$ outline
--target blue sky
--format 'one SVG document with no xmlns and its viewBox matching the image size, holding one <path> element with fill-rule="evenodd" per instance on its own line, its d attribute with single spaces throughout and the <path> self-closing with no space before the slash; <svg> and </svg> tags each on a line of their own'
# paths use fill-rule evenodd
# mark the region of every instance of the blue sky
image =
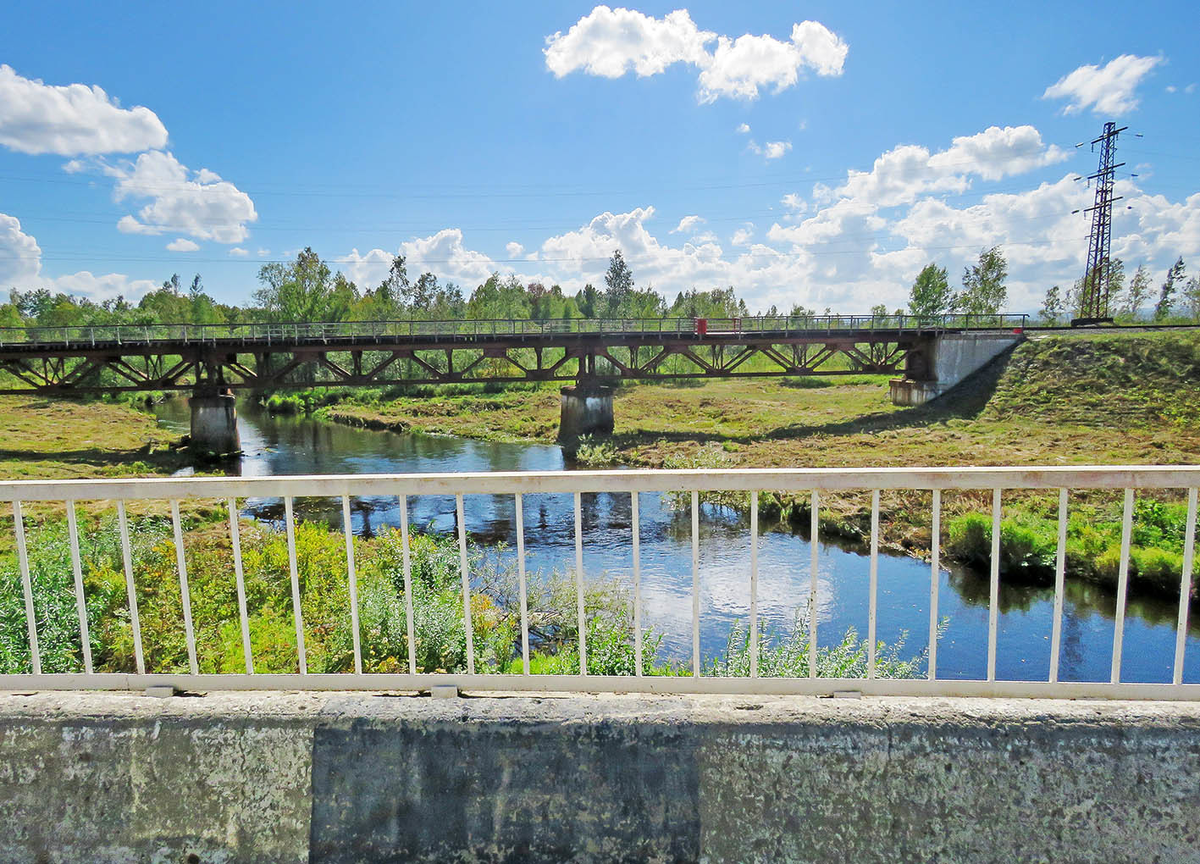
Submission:
<svg viewBox="0 0 1200 864">
<path fill-rule="evenodd" d="M 1071 178 L 1096 169 L 1089 142 L 1109 118 L 1131 126 L 1120 142 L 1122 205 L 1114 225 L 1114 253 L 1161 276 L 1176 256 L 1200 257 L 1200 64 L 1194 48 L 1200 13 L 1192 3 L 1131 4 L 642 4 L 624 9 L 563 2 L 429 6 L 403 3 L 209 4 L 22 4 L 6 10 L 0 42 L 0 288 L 45 286 L 100 297 L 138 294 L 172 274 L 200 273 L 217 298 L 244 302 L 255 288 L 258 267 L 309 245 L 366 288 L 380 281 L 394 252 L 470 290 L 494 270 L 576 289 L 600 280 L 612 249 L 623 249 L 639 282 L 664 292 L 732 285 L 757 309 L 796 303 L 848 312 L 903 303 L 916 272 L 931 260 L 950 268 L 952 283 L 983 247 L 1000 243 L 1010 260 L 1011 309 L 1035 309 L 1048 285 L 1070 283 L 1082 270 L 1089 224 L 1070 210 L 1089 204 L 1092 192 Z"/>
</svg>

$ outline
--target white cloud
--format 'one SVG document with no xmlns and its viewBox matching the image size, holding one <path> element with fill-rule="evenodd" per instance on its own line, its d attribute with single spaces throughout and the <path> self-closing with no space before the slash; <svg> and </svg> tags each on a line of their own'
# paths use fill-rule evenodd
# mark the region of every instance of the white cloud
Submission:
<svg viewBox="0 0 1200 864">
<path fill-rule="evenodd" d="M 1096 115 L 1119 116 L 1134 110 L 1139 104 L 1135 91 L 1142 80 L 1152 69 L 1166 61 L 1162 56 L 1140 56 L 1125 54 L 1115 58 L 1104 66 L 1082 65 L 1046 89 L 1042 99 L 1067 99 L 1068 103 L 1063 109 L 1064 114 L 1076 113 L 1090 108 Z"/>
<path fill-rule="evenodd" d="M 230 244 L 242 242 L 248 235 L 247 224 L 258 219 L 253 202 L 247 194 L 207 169 L 192 173 L 169 152 L 153 151 L 139 155 L 135 163 L 104 167 L 105 172 L 117 179 L 114 195 L 116 200 L 150 198 L 151 202 L 139 210 L 137 216 L 127 215 L 119 220 L 117 227 L 121 232 L 156 235 L 167 232 L 186 234 L 196 238 Z"/>
<path fill-rule="evenodd" d="M 151 280 L 134 280 L 122 274 L 95 275 L 87 270 L 52 278 L 42 276 L 41 250 L 35 238 L 23 231 L 19 219 L 0 213 L 0 290 L 14 288 L 24 291 L 43 288 L 56 292 L 65 292 L 84 296 L 94 300 L 104 300 L 119 294 L 129 298 L 134 298 L 158 286 Z"/>
<path fill-rule="evenodd" d="M 270 255 L 270 250 L 265 248 L 259 248 L 256 253 L 260 258 L 264 258 Z"/>
<path fill-rule="evenodd" d="M 20 222 L 17 218 L 0 213 L 0 289 L 7 289 L 13 287 L 24 289 L 39 276 L 41 251 L 35 238 L 23 232 Z"/>
<path fill-rule="evenodd" d="M 200 248 L 198 244 L 186 238 L 178 238 L 167 244 L 166 248 L 170 251 L 177 252 L 191 252 L 196 251 Z"/>
<path fill-rule="evenodd" d="M 229 255 L 232 257 L 244 258 L 249 256 L 249 250 L 239 247 L 234 247 L 229 250 Z"/>
<path fill-rule="evenodd" d="M 1165 88 L 1165 92 L 1169 94 L 1173 94 L 1177 91 L 1177 87 L 1173 85 L 1167 85 Z"/>
<path fill-rule="evenodd" d="M 1056 146 L 1045 146 L 1037 129 L 1029 125 L 1017 127 L 992 127 L 976 135 L 956 137 L 948 149 L 934 153 L 920 145 L 901 145 L 877 157 L 871 171 L 850 170 L 845 184 L 835 189 L 819 186 L 814 189 L 814 197 L 827 201 L 843 197 L 869 202 L 877 207 L 889 207 L 912 202 L 920 195 L 941 192 L 962 192 L 971 187 L 970 174 L 992 181 L 1063 161 L 1070 155 Z"/>
<path fill-rule="evenodd" d="M 796 193 L 787 193 L 782 197 L 781 202 L 791 213 L 792 216 L 801 215 L 807 212 L 808 208 L 808 203 L 804 198 Z"/>
<path fill-rule="evenodd" d="M 634 10 L 599 5 L 573 25 L 566 34 L 558 32 L 547 38 L 544 53 L 547 67 L 559 78 L 579 69 L 598 77 L 619 78 L 632 68 L 639 77 L 658 74 L 678 61 L 700 65 L 709 57 L 704 46 L 716 38 L 716 34 L 699 30 L 686 10 L 675 10 L 660 20 Z"/>
<path fill-rule="evenodd" d="M 822 76 L 841 75 L 848 48 L 847 44 L 819 22 L 805 21 L 794 25 L 791 42 L 784 42 L 767 35 L 756 36 L 748 34 L 732 39 L 722 36 L 710 61 L 699 76 L 699 97 L 701 102 L 711 102 L 720 97 L 754 99 L 758 97 L 760 88 L 772 87 L 775 94 L 797 84 L 801 70 L 810 69 Z"/>
<path fill-rule="evenodd" d="M 669 233 L 691 233 L 701 224 L 706 221 L 698 215 L 687 215 L 680 220 L 676 228 L 672 229 Z"/>
<path fill-rule="evenodd" d="M 464 283 L 465 294 L 495 272 L 511 272 L 513 268 L 499 265 L 487 255 L 464 247 L 461 229 L 447 228 L 427 237 L 415 239 L 401 243 L 396 253 L 405 257 L 407 270 L 411 279 L 428 270 L 440 278 Z M 386 277 L 394 256 L 378 247 L 361 254 L 355 247 L 350 254 L 337 261 L 345 275 L 361 287 L 374 287 Z"/>
<path fill-rule="evenodd" d="M 744 246 L 748 245 L 753 236 L 753 226 L 747 226 L 736 230 L 732 236 L 731 240 L 731 244 L 735 246 Z"/>
<path fill-rule="evenodd" d="M 120 296 L 135 303 L 142 295 L 159 287 L 159 283 L 148 279 L 132 279 L 122 274 L 113 273 L 97 275 L 87 270 L 47 280 L 47 286 L 54 290 L 85 297 L 94 301 L 101 301 Z"/>
<path fill-rule="evenodd" d="M 790 40 L 784 42 L 769 35 L 744 35 L 734 38 L 699 29 L 686 10 L 677 10 L 659 19 L 634 10 L 599 5 L 573 25 L 566 34 L 557 32 L 547 38 L 544 53 L 547 67 L 558 78 L 579 70 L 598 77 L 619 78 L 632 69 L 640 78 L 659 74 L 678 62 L 699 68 L 697 98 L 704 103 L 723 97 L 755 100 L 762 88 L 772 88 L 776 93 L 796 85 L 803 70 L 810 70 L 823 77 L 841 75 L 848 47 L 838 36 L 817 21 L 794 23 Z M 740 132 L 748 132 L 750 127 L 743 123 Z M 711 54 L 707 46 L 715 41 L 716 45 Z"/>
<path fill-rule="evenodd" d="M 513 241 L 507 243 L 505 247 L 507 253 L 510 258 L 516 258 L 524 252 L 524 246 L 517 242 Z"/>
<path fill-rule="evenodd" d="M 124 153 L 164 147 L 167 141 L 167 130 L 154 112 L 145 107 L 123 108 L 100 87 L 77 84 L 62 86 L 47 85 L 42 80 L 24 78 L 7 65 L 0 65 L 0 144 L 14 151 L 29 154 L 52 153 L 65 156 L 84 154 Z"/>
<path fill-rule="evenodd" d="M 751 130 L 749 124 L 743 122 L 738 126 L 736 131 L 740 134 L 749 134 Z"/>
<path fill-rule="evenodd" d="M 748 146 L 750 150 L 757 154 L 762 156 L 768 161 L 780 158 L 793 148 L 790 141 L 778 141 L 772 142 L 768 141 L 765 145 L 760 146 L 755 141 L 751 140 Z"/>
</svg>

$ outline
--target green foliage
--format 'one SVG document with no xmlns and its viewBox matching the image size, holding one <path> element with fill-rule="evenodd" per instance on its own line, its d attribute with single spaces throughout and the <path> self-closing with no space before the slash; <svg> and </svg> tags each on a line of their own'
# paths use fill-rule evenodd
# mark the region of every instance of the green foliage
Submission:
<svg viewBox="0 0 1200 864">
<path fill-rule="evenodd" d="M 765 627 L 760 634 L 758 653 L 758 677 L 807 677 L 809 673 L 809 632 L 806 611 L 797 611 L 792 629 L 788 633 Z M 818 677 L 851 678 L 867 677 L 869 643 L 859 637 L 855 627 L 847 628 L 839 643 L 818 648 L 816 656 L 816 673 Z M 704 674 L 715 677 L 736 676 L 745 677 L 751 674 L 751 644 L 749 627 L 738 622 L 731 628 L 723 655 L 710 660 Z M 891 646 L 882 640 L 876 643 L 876 676 L 882 678 L 916 678 L 922 675 L 922 667 L 927 659 L 927 649 L 909 658 L 901 657 L 908 635 L 904 631 Z M 944 618 L 938 635 L 945 630 L 949 620 Z"/>
<path fill-rule="evenodd" d="M 590 467 L 606 466 L 616 464 L 619 460 L 619 451 L 612 442 L 589 434 L 579 437 L 575 458 L 579 464 Z"/>
<path fill-rule="evenodd" d="M 1061 295 L 1059 286 L 1055 285 L 1048 289 L 1041 309 L 1039 313 L 1039 318 L 1043 323 L 1052 325 L 1060 322 L 1066 310 L 1066 305 L 1064 299 Z"/>
<path fill-rule="evenodd" d="M 1007 262 L 998 245 L 981 252 L 977 263 L 964 269 L 962 280 L 963 290 L 955 298 L 954 303 L 955 311 L 970 314 L 994 314 L 1000 311 L 1007 301 L 1007 290 L 1005 284 L 1007 273 Z"/>
<path fill-rule="evenodd" d="M 920 271 L 911 288 L 908 308 L 909 314 L 917 316 L 923 320 L 936 318 L 950 311 L 953 304 L 953 295 L 949 286 L 946 269 L 938 267 L 931 262 Z"/>
<path fill-rule="evenodd" d="M 357 288 L 340 273 L 333 275 L 329 266 L 308 246 L 298 254 L 295 262 L 286 265 L 279 262 L 270 262 L 260 269 L 258 277 L 263 286 L 255 293 L 255 298 L 272 320 L 288 322 L 312 322 L 345 320 L 357 296 Z"/>
<path fill-rule="evenodd" d="M 1136 502 L 1133 528 L 1131 534 L 1130 579 L 1160 593 L 1177 593 L 1181 578 L 1186 505 L 1143 499 Z M 1048 580 L 1053 578 L 1057 554 L 1057 518 L 1017 505 L 1006 507 L 1007 517 L 1001 521 L 1000 568 L 1002 574 L 1019 574 L 1028 579 Z M 1093 506 L 1075 507 L 1068 520 L 1065 567 L 1067 575 L 1113 585 L 1117 582 L 1120 558 L 1121 522 L 1103 518 Z M 982 569 L 990 566 L 991 544 L 991 519 L 983 513 L 968 513 L 949 520 L 946 552 L 971 565 Z"/>
<path fill-rule="evenodd" d="M 1163 321 L 1170 316 L 1175 300 L 1175 294 L 1183 285 L 1186 269 L 1183 259 L 1181 256 L 1169 269 L 1165 280 L 1160 290 L 1160 296 L 1154 311 L 1154 317 L 1156 321 Z"/>
</svg>

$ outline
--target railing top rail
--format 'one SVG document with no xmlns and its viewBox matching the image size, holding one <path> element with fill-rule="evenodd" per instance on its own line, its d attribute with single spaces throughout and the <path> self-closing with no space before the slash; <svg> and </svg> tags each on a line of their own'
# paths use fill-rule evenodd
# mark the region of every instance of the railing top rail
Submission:
<svg viewBox="0 0 1200 864">
<path fill-rule="evenodd" d="M 1200 466 L 1041 466 L 1037 467 L 921 468 L 874 468 L 712 469 L 411 474 L 305 475 L 250 478 L 202 477 L 100 480 L 8 481 L 0 483 L 0 501 L 61 501 L 254 497 L 330 497 L 346 495 L 428 495 L 606 492 L 913 489 L 1151 489 L 1200 487 Z"/>
</svg>

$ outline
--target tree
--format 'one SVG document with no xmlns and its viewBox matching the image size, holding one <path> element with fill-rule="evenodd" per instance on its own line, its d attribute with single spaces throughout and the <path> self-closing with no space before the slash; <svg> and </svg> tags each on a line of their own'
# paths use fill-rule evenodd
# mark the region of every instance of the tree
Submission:
<svg viewBox="0 0 1200 864">
<path fill-rule="evenodd" d="M 277 321 L 311 322 L 344 320 L 357 294 L 356 287 L 339 272 L 334 277 L 329 266 L 308 246 L 297 255 L 296 261 L 286 265 L 280 262 L 271 262 L 260 269 L 258 277 L 263 286 L 255 292 L 255 298 L 269 317 Z"/>
<path fill-rule="evenodd" d="M 627 300 L 634 290 L 634 282 L 632 272 L 626 263 L 620 250 L 618 249 L 613 252 L 605 278 L 607 289 L 605 293 L 605 315 L 615 315 L 625 305 Z"/>
<path fill-rule="evenodd" d="M 1127 292 L 1123 296 L 1120 310 L 1122 314 L 1134 319 L 1139 317 L 1142 304 L 1150 297 L 1150 274 L 1144 265 L 1139 265 L 1129 283 Z"/>
<path fill-rule="evenodd" d="M 679 292 L 674 302 L 666 313 L 669 317 L 694 318 L 729 318 L 746 317 L 750 314 L 744 301 L 736 297 L 735 289 L 731 286 L 724 289 L 714 289 L 710 291 L 699 291 L 694 288 L 686 292 Z"/>
<path fill-rule="evenodd" d="M 1155 320 L 1162 320 L 1170 315 L 1174 301 L 1174 294 L 1183 282 L 1185 275 L 1185 265 L 1181 256 L 1171 267 L 1168 271 L 1166 279 L 1161 287 L 1159 300 L 1155 307 L 1154 316 Z"/>
<path fill-rule="evenodd" d="M 601 300 L 600 294 L 591 283 L 587 283 L 575 296 L 576 305 L 583 318 L 593 319 L 599 316 Z"/>
<path fill-rule="evenodd" d="M 923 320 L 935 318 L 951 311 L 954 298 L 948 283 L 946 268 L 938 268 L 935 263 L 930 263 L 921 270 L 911 287 L 908 307 L 909 313 Z"/>
<path fill-rule="evenodd" d="M 1065 304 L 1058 285 L 1054 285 L 1048 290 L 1042 307 L 1039 314 L 1042 321 L 1048 324 L 1055 324 L 1061 320 L 1066 310 Z"/>
<path fill-rule="evenodd" d="M 1183 290 L 1183 295 L 1187 308 L 1187 312 L 1190 318 L 1194 321 L 1200 321 L 1200 276 L 1193 276 L 1186 284 Z"/>
<path fill-rule="evenodd" d="M 981 252 L 977 264 L 964 269 L 962 280 L 963 284 L 963 291 L 956 295 L 954 305 L 956 311 L 972 314 L 995 314 L 1003 307 L 1007 300 L 1007 290 L 1004 283 L 1007 276 L 1007 263 L 998 245 Z"/>
</svg>

